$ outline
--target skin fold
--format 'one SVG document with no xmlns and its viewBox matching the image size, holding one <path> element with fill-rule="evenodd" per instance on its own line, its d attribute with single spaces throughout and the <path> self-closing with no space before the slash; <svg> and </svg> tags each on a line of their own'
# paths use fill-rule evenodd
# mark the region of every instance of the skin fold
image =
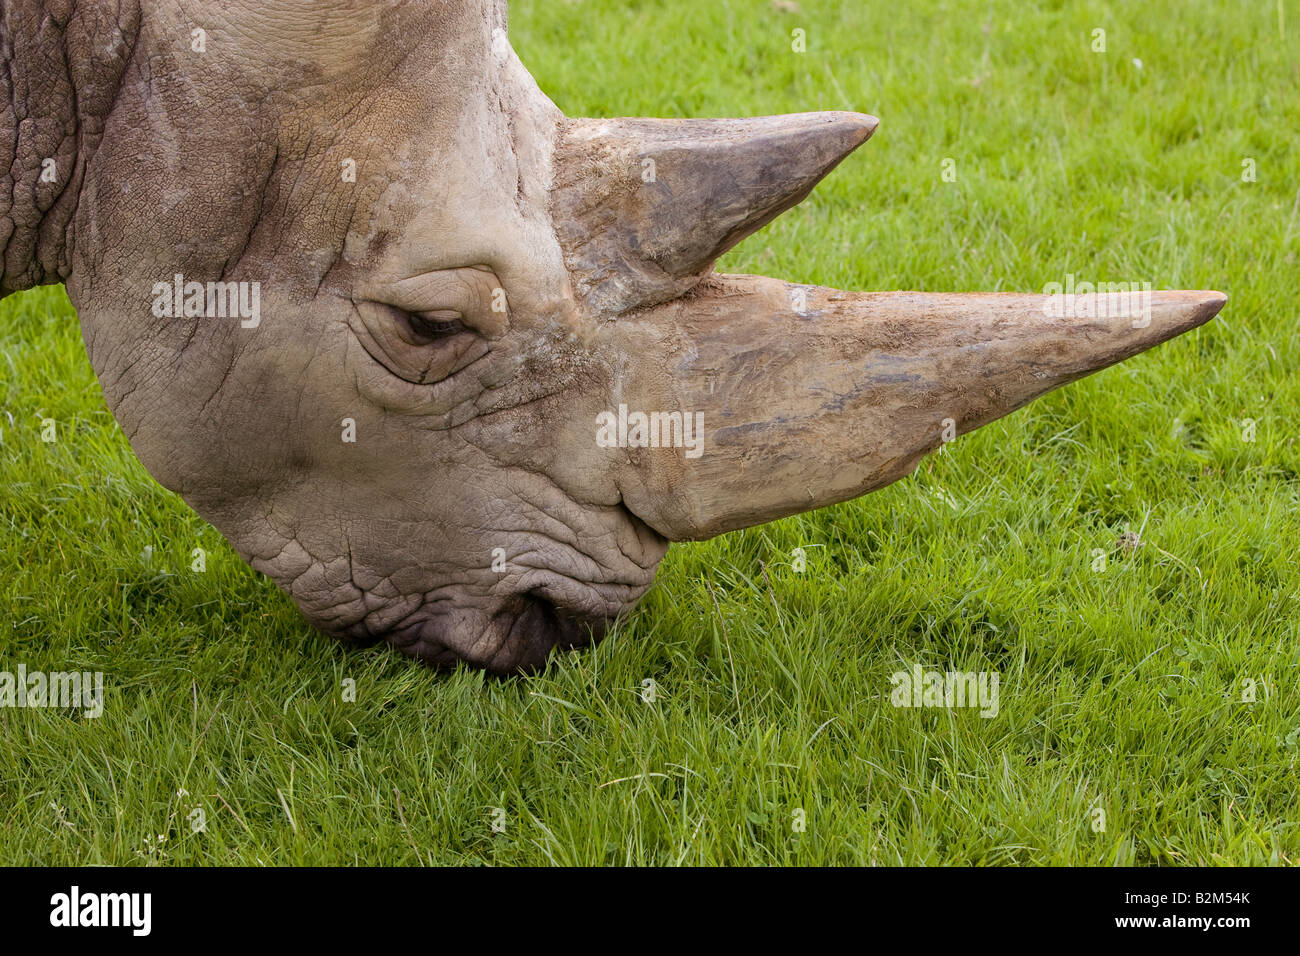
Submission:
<svg viewBox="0 0 1300 956">
<path fill-rule="evenodd" d="M 316 627 L 348 640 L 384 640 L 431 664 L 471 663 L 501 674 L 540 667 L 554 648 L 585 644 L 645 594 L 670 541 L 702 538 L 852 498 L 903 477 L 946 436 L 984 424 L 1051 390 L 1208 321 L 1224 303 L 1219 292 L 1153 292 L 1147 316 L 1049 315 L 1042 296 L 852 293 L 712 272 L 717 256 L 793 205 L 876 129 L 875 118 L 849 112 L 737 120 L 568 120 L 538 88 L 507 42 L 505 3 L 494 0 L 263 0 L 248 2 L 0 0 L 0 155 L 0 293 L 65 282 L 107 402 L 147 470 L 223 533 L 244 560 L 279 583 Z M 256 289 L 257 315 L 190 315 L 157 304 L 175 280 Z M 621 411 L 698 422 L 697 445 L 600 430 Z"/>
</svg>

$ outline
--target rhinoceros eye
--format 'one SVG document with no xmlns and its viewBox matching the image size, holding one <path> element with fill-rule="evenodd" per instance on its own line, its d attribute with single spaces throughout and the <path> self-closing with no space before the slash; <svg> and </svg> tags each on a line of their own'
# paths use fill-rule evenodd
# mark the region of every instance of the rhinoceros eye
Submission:
<svg viewBox="0 0 1300 956">
<path fill-rule="evenodd" d="M 461 314 L 453 310 L 441 310 L 428 313 L 406 313 L 408 323 L 415 333 L 430 340 L 434 340 L 466 330 Z"/>
<path fill-rule="evenodd" d="M 400 379 L 419 386 L 437 384 L 485 356 L 507 330 L 506 296 L 496 275 L 484 267 L 472 266 L 419 273 L 401 280 L 359 285 L 354 294 L 351 322 L 357 338 L 373 359 Z"/>
<path fill-rule="evenodd" d="M 417 385 L 433 384 L 442 380 L 481 356 L 490 348 L 489 343 L 467 326 L 461 313 L 453 310 L 413 312 L 378 302 L 357 303 L 352 324 L 359 341 L 372 358 L 397 377 Z"/>
</svg>

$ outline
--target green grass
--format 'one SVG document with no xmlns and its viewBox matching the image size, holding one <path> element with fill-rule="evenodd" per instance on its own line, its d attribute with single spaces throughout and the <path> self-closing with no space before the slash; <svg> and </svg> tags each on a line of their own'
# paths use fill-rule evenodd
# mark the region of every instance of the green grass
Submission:
<svg viewBox="0 0 1300 956">
<path fill-rule="evenodd" d="M 285 596 L 240 563 L 220 537 L 147 476 L 106 410 L 62 290 L 37 290 L 0 305 L 0 668 L 103 670 L 108 707 L 97 720 L 45 709 L 0 709 L 0 863 L 470 863 L 1291 864 L 1299 861 L 1300 449 L 1300 264 L 1300 3 L 1163 0 L 1136 5 L 1076 2 L 815 3 L 781 13 L 764 0 L 557 2 L 513 3 L 514 44 L 543 87 L 569 114 L 701 116 L 850 108 L 880 115 L 881 130 L 806 202 L 728 256 L 720 267 L 855 289 L 1036 290 L 1065 276 L 1227 291 L 1231 302 L 1216 322 L 961 439 L 906 480 L 857 502 L 672 551 L 639 611 L 597 649 L 560 656 L 542 676 L 502 682 L 468 671 L 437 675 L 382 649 L 348 651 L 306 628 Z M 1000 713 L 890 707 L 890 674 L 913 666 L 1001 673 Z M 189 571 L 192 548 L 207 549 L 206 573 Z M 1255 703 L 1241 701 L 1245 678 L 1262 680 Z M 1107 29 L 1107 53 L 1089 50 L 1095 27 Z M 789 48 L 795 27 L 808 31 L 805 55 Z M 45 417 L 57 421 L 57 443 L 40 440 Z M 1116 543 L 1127 529 L 1144 542 L 1131 552 Z M 1242 182 L 1243 158 L 1255 160 L 1257 182 Z M 957 182 L 941 181 L 943 159 L 954 159 Z M 654 704 L 640 698 L 647 678 L 660 688 Z M 356 702 L 341 700 L 344 679 L 356 680 Z"/>
</svg>

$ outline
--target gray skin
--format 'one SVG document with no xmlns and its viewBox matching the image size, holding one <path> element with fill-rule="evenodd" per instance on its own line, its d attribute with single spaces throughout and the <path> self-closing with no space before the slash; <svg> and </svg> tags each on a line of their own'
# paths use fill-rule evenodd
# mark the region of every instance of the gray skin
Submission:
<svg viewBox="0 0 1300 956">
<path fill-rule="evenodd" d="M 1155 292 L 1147 325 L 1122 317 L 1046 317 L 1041 296 L 845 292 L 711 272 L 716 256 L 795 203 L 876 128 L 873 117 L 839 112 L 741 121 L 567 120 L 537 87 L 508 44 L 504 1 L 259 0 L 255 2 L 0 0 L 0 267 L 0 294 L 65 281 L 108 404 L 147 470 L 220 530 L 247 562 L 276 581 L 318 628 L 350 640 L 384 640 L 434 665 L 465 661 L 502 674 L 541 666 L 553 648 L 584 644 L 644 595 L 670 540 L 698 539 L 852 498 L 904 476 L 953 428 L 966 432 L 1040 395 L 1211 319 L 1225 299 L 1217 292 Z M 259 283 L 261 323 L 249 329 L 236 318 L 155 316 L 154 285 L 184 280 Z M 619 406 L 703 415 L 703 454 L 676 447 L 602 447 L 596 417 Z M 192 50 L 193 30 L 204 30 L 205 52 Z"/>
</svg>

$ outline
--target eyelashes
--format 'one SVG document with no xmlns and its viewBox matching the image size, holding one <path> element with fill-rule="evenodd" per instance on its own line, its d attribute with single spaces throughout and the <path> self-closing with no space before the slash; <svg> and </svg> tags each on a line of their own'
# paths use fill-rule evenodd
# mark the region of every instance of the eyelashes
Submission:
<svg viewBox="0 0 1300 956">
<path fill-rule="evenodd" d="M 404 313 L 404 318 L 415 335 L 429 341 L 434 341 L 467 331 L 462 314 L 453 310 L 440 310 L 429 313 Z"/>
</svg>

